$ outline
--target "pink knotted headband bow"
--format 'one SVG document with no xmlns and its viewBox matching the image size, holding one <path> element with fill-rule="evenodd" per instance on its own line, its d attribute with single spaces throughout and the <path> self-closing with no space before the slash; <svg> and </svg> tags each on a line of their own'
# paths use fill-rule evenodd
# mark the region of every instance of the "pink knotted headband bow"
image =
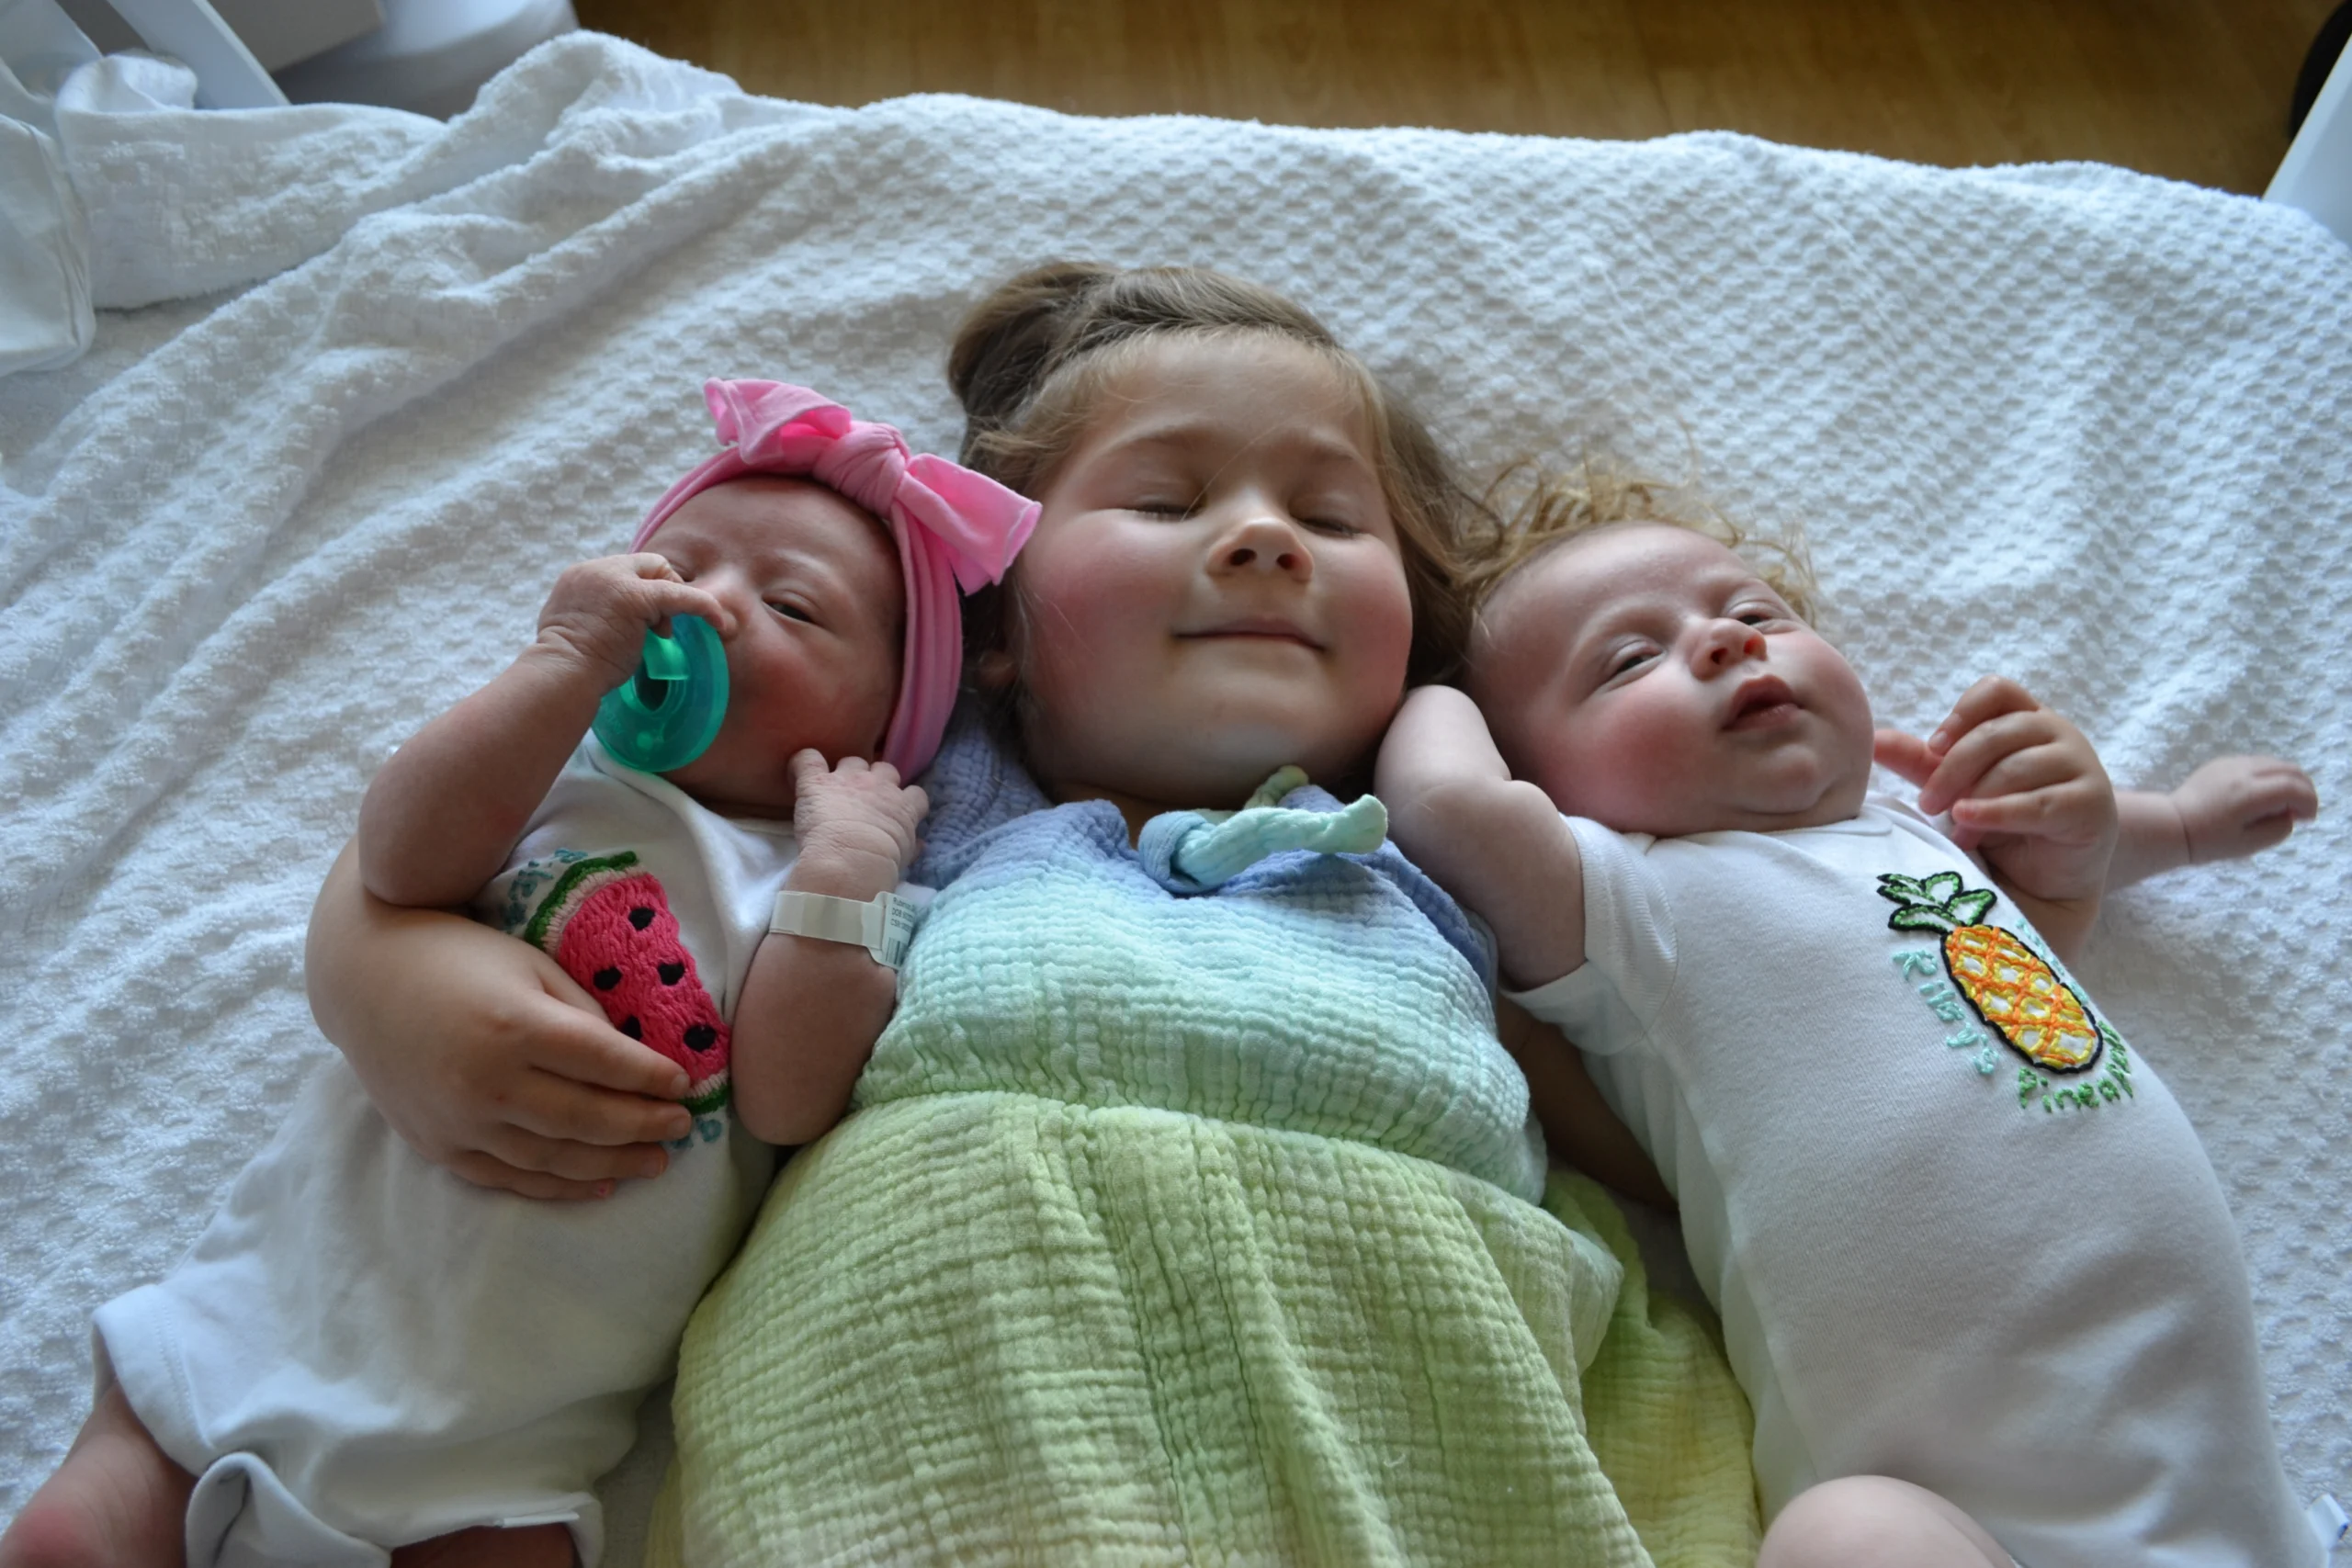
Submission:
<svg viewBox="0 0 2352 1568">
<path fill-rule="evenodd" d="M 901 681 L 881 755 L 910 781 L 936 753 L 958 686 L 962 652 L 960 594 L 1000 580 L 1036 524 L 1039 506 L 993 480 L 939 457 L 911 454 L 897 428 L 861 421 L 808 388 L 771 381 L 711 379 L 705 395 L 720 439 L 732 445 L 689 471 L 659 499 L 637 531 L 631 548 L 642 550 L 659 527 L 692 496 L 712 486 L 754 473 L 808 478 L 885 520 L 899 553 L 906 599 Z"/>
</svg>

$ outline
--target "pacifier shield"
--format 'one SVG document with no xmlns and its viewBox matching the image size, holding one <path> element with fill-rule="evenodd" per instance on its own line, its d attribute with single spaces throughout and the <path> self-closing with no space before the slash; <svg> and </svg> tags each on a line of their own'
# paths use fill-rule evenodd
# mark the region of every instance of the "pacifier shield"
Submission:
<svg viewBox="0 0 2352 1568">
<path fill-rule="evenodd" d="M 724 644 L 714 628 L 698 615 L 681 614 L 671 617 L 672 634 L 648 632 L 637 671 L 602 700 L 592 729 L 614 759 L 635 770 L 660 773 L 684 767 L 700 756 L 712 743 L 723 720 L 729 689 Z"/>
</svg>

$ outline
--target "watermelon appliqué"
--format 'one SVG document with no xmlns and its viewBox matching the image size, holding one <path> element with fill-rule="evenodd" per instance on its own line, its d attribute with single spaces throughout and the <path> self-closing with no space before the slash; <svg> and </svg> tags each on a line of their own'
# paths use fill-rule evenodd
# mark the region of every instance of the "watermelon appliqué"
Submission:
<svg viewBox="0 0 2352 1568">
<path fill-rule="evenodd" d="M 714 1115 L 729 1101 L 729 1029 L 704 987 L 658 878 L 640 869 L 634 852 L 575 861 L 556 879 L 521 934 L 547 953 L 595 998 L 614 1026 L 680 1065 L 690 1077 L 685 1104 L 704 1141 L 714 1140 L 724 1128 Z"/>
</svg>

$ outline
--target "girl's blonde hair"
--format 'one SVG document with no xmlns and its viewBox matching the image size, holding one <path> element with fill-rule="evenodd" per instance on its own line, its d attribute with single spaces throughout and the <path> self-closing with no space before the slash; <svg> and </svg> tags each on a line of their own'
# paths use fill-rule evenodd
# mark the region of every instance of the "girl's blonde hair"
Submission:
<svg viewBox="0 0 2352 1568">
<path fill-rule="evenodd" d="M 1486 604 L 1505 583 L 1541 556 L 1569 540 L 1613 525 L 1645 522 L 1685 528 L 1709 536 L 1742 556 L 1801 619 L 1817 626 L 1824 605 L 1801 529 L 1793 526 L 1770 534 L 1747 526 L 1724 513 L 1693 483 L 1664 481 L 1635 473 L 1604 452 L 1589 454 L 1572 467 L 1552 469 L 1528 460 L 1507 469 L 1487 493 L 1487 517 L 1502 519 L 1473 545 L 1473 558 L 1464 572 L 1464 585 L 1474 609 Z"/>
<path fill-rule="evenodd" d="M 1122 268 L 1087 262 L 1057 262 L 1008 280 L 974 308 L 957 333 L 949 359 L 949 378 L 968 419 L 960 458 L 967 466 L 1034 499 L 1083 434 L 1110 383 L 1150 344 L 1176 336 L 1268 335 L 1306 347 L 1325 360 L 1361 404 L 1374 444 L 1373 457 L 1400 547 L 1415 624 L 1408 680 L 1416 683 L 1441 678 L 1458 665 L 1470 623 L 1464 539 L 1484 504 L 1462 487 L 1426 425 L 1309 311 L 1272 289 L 1204 268 L 1174 266 Z M 967 647 L 976 656 L 1004 647 L 1009 597 L 1017 604 L 1015 591 L 985 591 L 966 610 Z M 1007 587 L 1018 582 L 1017 560 Z"/>
</svg>

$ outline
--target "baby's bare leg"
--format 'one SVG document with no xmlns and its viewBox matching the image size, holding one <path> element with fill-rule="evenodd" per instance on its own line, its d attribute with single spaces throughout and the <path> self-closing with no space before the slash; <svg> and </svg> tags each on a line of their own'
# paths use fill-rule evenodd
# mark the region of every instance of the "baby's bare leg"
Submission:
<svg viewBox="0 0 2352 1568">
<path fill-rule="evenodd" d="M 176 1568 L 184 1562 L 184 1522 L 194 1477 L 168 1459 L 134 1413 L 119 1386 L 110 1385 L 101 1396 L 57 1472 L 34 1494 L 0 1540 L 0 1568 Z"/>
<path fill-rule="evenodd" d="M 104 1392 L 58 1471 L 33 1495 L 0 1540 L 0 1568 L 184 1568 L 185 1517 L 195 1478 L 164 1455 L 116 1384 Z M 391 1555 L 395 1568 L 567 1568 L 575 1563 L 570 1532 L 560 1524 L 511 1530 L 486 1529 L 466 1530 L 396 1550 Z"/>
<path fill-rule="evenodd" d="M 1821 1483 L 1800 1495 L 1781 1511 L 1764 1539 L 1757 1568 L 2012 1568 L 2012 1560 L 1973 1519 L 1941 1496 L 1908 1483 L 1880 1476 L 1855 1476 Z"/>
<path fill-rule="evenodd" d="M 575 1562 L 570 1531 L 560 1525 L 543 1525 L 514 1529 L 485 1528 L 469 1529 L 397 1549 L 392 1554 L 392 1568 L 571 1568 Z"/>
</svg>

